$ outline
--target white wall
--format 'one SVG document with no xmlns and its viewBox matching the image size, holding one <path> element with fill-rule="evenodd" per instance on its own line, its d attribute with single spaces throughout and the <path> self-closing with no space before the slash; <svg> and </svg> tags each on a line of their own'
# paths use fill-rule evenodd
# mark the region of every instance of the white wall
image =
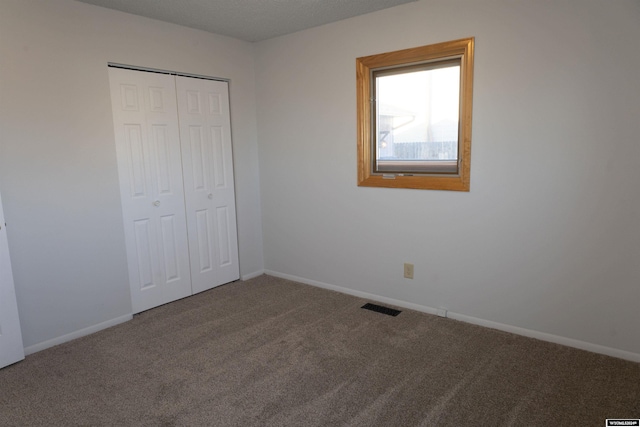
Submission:
<svg viewBox="0 0 640 427">
<path fill-rule="evenodd" d="M 67 0 L 0 0 L 0 187 L 4 201 L 13 269 L 25 347 L 37 349 L 58 339 L 129 315 L 131 311 L 107 69 L 108 61 L 220 77 L 230 79 L 241 274 L 246 276 L 263 270 L 255 104 L 254 47 L 249 43 Z"/>
<path fill-rule="evenodd" d="M 258 121 L 265 257 L 265 269 L 275 274 L 428 307 L 443 307 L 458 314 L 589 344 L 638 355 L 640 351 L 640 201 L 638 190 L 640 179 L 640 98 L 638 41 L 640 37 L 640 4 L 635 0 L 512 1 L 425 0 L 258 43 L 257 50 Z M 355 57 L 461 38 L 476 36 L 476 52 L 471 177 L 470 193 L 356 187 Z M 415 263 L 415 280 L 402 279 L 403 262 Z"/>
<path fill-rule="evenodd" d="M 131 314 L 107 73 L 107 61 L 230 78 L 241 270 L 243 277 L 266 269 L 281 275 L 429 307 L 439 307 L 488 321 L 640 354 L 640 289 L 640 204 L 635 186 L 639 181 L 640 87 L 637 83 L 640 4 L 634 0 L 512 1 L 425 0 L 263 42 L 256 45 L 66 0 L 0 0 L 0 178 L 25 345 L 30 349 Z M 365 188 L 356 187 L 355 57 L 475 35 L 476 53 L 471 193 Z M 402 279 L 402 262 L 415 263 L 415 280 Z M 260 161 L 257 156 L 256 99 L 257 98 Z M 265 265 L 261 257 L 264 236 Z"/>
</svg>

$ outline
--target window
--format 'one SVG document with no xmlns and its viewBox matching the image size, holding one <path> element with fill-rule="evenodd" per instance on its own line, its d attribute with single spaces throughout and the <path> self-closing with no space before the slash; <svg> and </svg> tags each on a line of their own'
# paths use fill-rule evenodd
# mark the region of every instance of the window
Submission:
<svg viewBox="0 0 640 427">
<path fill-rule="evenodd" d="M 471 128 L 474 38 L 459 40 L 364 57 L 357 58 L 358 185 L 364 186 L 469 191 L 470 175 Z"/>
</svg>

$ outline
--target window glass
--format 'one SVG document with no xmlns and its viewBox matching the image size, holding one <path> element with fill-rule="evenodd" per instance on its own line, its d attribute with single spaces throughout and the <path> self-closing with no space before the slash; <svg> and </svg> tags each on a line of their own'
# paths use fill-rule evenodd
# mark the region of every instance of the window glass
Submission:
<svg viewBox="0 0 640 427">
<path fill-rule="evenodd" d="M 460 64 L 452 64 L 445 67 L 413 67 L 407 70 L 401 68 L 391 71 L 373 73 L 376 122 L 375 143 L 376 159 L 375 172 L 458 173 L 458 141 L 460 82 Z"/>
</svg>

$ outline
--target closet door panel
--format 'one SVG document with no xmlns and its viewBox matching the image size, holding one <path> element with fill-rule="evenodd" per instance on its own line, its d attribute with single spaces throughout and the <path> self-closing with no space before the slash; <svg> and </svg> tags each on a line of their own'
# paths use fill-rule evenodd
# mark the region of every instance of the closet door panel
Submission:
<svg viewBox="0 0 640 427">
<path fill-rule="evenodd" d="M 113 68 L 109 68 L 114 122 L 128 263 L 134 314 L 192 294 L 191 284 L 180 145 L 175 92 L 175 81 L 174 76 Z"/>
<path fill-rule="evenodd" d="M 0 199 L 0 368 L 14 363 L 25 358 L 24 351 L 14 285 L 8 246 L 6 227 L 2 207 L 2 203 Z"/>
<path fill-rule="evenodd" d="M 194 293 L 236 280 L 239 276 L 235 200 L 228 87 L 228 83 L 208 80 L 183 77 L 177 76 L 176 80 L 182 151 L 187 219 L 191 257 L 192 288 Z"/>
</svg>

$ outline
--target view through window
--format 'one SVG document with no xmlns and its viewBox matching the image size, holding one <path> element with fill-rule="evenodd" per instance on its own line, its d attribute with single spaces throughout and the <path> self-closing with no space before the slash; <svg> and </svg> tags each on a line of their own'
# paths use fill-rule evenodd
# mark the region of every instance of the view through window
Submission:
<svg viewBox="0 0 640 427">
<path fill-rule="evenodd" d="M 383 72 L 374 72 L 375 85 L 376 145 L 376 172 L 413 172 L 458 173 L 458 144 L 460 69 L 459 60 L 452 63 L 442 67 L 433 67 L 423 66 L 416 70 L 394 70 Z"/>
</svg>

